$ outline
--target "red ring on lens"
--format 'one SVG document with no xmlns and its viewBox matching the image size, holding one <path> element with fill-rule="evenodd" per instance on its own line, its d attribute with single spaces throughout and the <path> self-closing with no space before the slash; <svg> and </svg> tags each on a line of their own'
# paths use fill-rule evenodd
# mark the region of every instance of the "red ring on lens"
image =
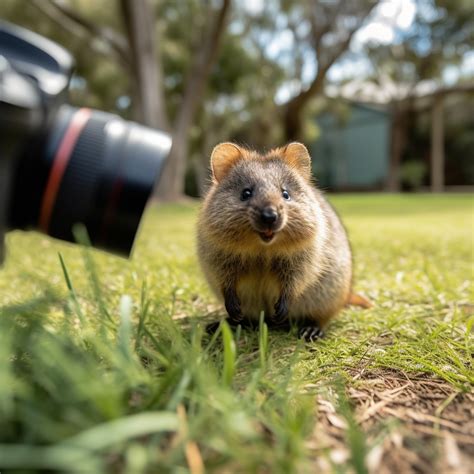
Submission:
<svg viewBox="0 0 474 474">
<path fill-rule="evenodd" d="M 83 129 L 87 123 L 92 113 L 90 109 L 84 108 L 80 108 L 73 116 L 56 152 L 43 196 L 40 210 L 39 221 L 39 227 L 44 233 L 48 233 L 52 213 L 60 186 L 69 161 L 78 139 Z"/>
</svg>

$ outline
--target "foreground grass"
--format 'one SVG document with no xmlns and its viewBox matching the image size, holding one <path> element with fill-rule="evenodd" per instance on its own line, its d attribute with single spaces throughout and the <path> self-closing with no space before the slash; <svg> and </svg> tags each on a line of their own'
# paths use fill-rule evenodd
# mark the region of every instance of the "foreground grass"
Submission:
<svg viewBox="0 0 474 474">
<path fill-rule="evenodd" d="M 313 345 L 303 345 L 291 334 L 241 331 L 233 335 L 226 326 L 211 340 L 201 328 L 208 320 L 222 315 L 200 274 L 194 252 L 195 205 L 152 207 L 147 214 L 131 261 L 55 241 L 38 234 L 11 233 L 8 239 L 9 259 L 0 274 L 0 470 L 14 468 L 29 471 L 44 469 L 86 472 L 296 472 L 332 471 L 381 472 L 406 467 L 390 454 L 398 446 L 399 457 L 413 458 L 408 467 L 420 471 L 444 468 L 446 445 L 462 456 L 472 455 L 472 433 L 463 429 L 461 416 L 474 382 L 472 366 L 472 324 L 473 202 L 469 196 L 420 196 L 356 195 L 332 197 L 349 231 L 355 256 L 355 288 L 376 302 L 372 310 L 348 309 L 329 326 L 327 337 Z M 59 262 L 58 252 L 63 256 L 64 269 Z"/>
</svg>

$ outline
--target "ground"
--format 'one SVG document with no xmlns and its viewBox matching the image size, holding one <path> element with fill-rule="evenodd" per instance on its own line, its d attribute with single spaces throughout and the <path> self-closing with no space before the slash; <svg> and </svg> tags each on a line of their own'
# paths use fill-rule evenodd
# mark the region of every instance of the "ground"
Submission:
<svg viewBox="0 0 474 474">
<path fill-rule="evenodd" d="M 40 469 L 87 472 L 205 472 L 231 473 L 264 472 L 468 473 L 474 459 L 473 327 L 473 199 L 464 195 L 369 195 L 338 195 L 330 198 L 348 227 L 355 258 L 355 289 L 375 302 L 372 310 L 347 309 L 329 326 L 325 339 L 306 345 L 290 334 L 261 330 L 231 332 L 226 325 L 212 339 L 203 330 L 204 324 L 225 314 L 211 294 L 199 270 L 194 249 L 196 204 L 150 206 L 130 261 L 53 240 L 35 233 L 11 232 L 8 237 L 8 258 L 0 279 L 0 471 L 16 468 L 26 473 Z"/>
</svg>

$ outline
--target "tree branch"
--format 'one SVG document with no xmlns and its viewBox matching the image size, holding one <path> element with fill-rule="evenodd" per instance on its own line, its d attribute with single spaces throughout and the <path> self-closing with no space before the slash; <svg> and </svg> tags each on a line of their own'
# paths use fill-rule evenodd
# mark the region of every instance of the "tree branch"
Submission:
<svg viewBox="0 0 474 474">
<path fill-rule="evenodd" d="M 147 0 L 120 0 L 119 4 L 131 51 L 130 55 L 133 103 L 135 110 L 135 119 L 149 126 L 166 130 L 170 129 L 166 110 L 164 76 L 161 55 L 156 43 L 156 18 L 151 2 Z"/>
<path fill-rule="evenodd" d="M 452 94 L 472 94 L 474 91 L 474 84 L 468 83 L 455 84 L 457 85 L 441 87 L 425 94 L 417 95 L 415 90 L 409 93 L 409 94 L 402 98 L 394 100 L 393 103 L 397 104 L 398 106 L 403 107 L 408 103 L 415 100 L 419 101 L 423 101 L 425 99 L 431 98 L 435 100 L 436 98 Z M 417 111 L 421 111 L 429 109 L 433 106 L 431 102 L 428 104 L 423 104 L 414 106 Z"/>
<path fill-rule="evenodd" d="M 311 29 L 311 41 L 313 48 L 317 55 L 318 59 L 321 51 L 322 40 L 323 36 L 330 32 L 341 10 L 342 2 L 339 2 L 336 7 L 333 8 L 330 15 L 328 15 L 328 19 L 323 27 L 319 28 L 317 25 L 317 17 L 315 8 L 309 8 L 308 15 L 310 21 Z M 324 3 L 322 6 L 324 7 Z"/>
<path fill-rule="evenodd" d="M 39 11 L 65 30 L 78 38 L 90 40 L 90 36 L 99 41 L 107 47 L 107 51 L 92 41 L 88 41 L 89 46 L 96 52 L 103 55 L 107 55 L 111 53 L 118 62 L 123 66 L 129 67 L 129 50 L 127 41 L 121 34 L 110 28 L 97 25 L 65 5 L 53 0 L 32 0 L 32 3 Z"/>
<path fill-rule="evenodd" d="M 109 27 L 101 26 L 96 24 L 69 7 L 67 5 L 56 0 L 49 0 L 53 6 L 65 16 L 84 28 L 89 31 L 92 35 L 105 41 L 119 54 L 126 57 L 129 53 L 128 43 L 124 36 Z"/>
<path fill-rule="evenodd" d="M 163 199 L 173 199 L 184 192 L 184 179 L 189 140 L 189 130 L 194 118 L 196 110 L 201 101 L 209 74 L 216 61 L 232 0 L 222 0 L 221 7 L 207 29 L 209 33 L 201 45 L 190 68 L 186 83 L 181 106 L 175 119 L 173 129 L 173 143 L 156 195 Z"/>
<path fill-rule="evenodd" d="M 205 39 L 203 44 L 196 55 L 196 59 L 192 65 L 188 76 L 184 93 L 181 107 L 176 120 L 175 128 L 179 128 L 187 123 L 191 122 L 197 105 L 203 92 L 206 81 L 215 62 L 218 54 L 227 19 L 231 4 L 231 0 L 222 0 L 221 7 L 215 16 L 214 22 L 209 29 L 210 33 Z"/>
<path fill-rule="evenodd" d="M 359 29 L 364 21 L 372 11 L 376 4 L 371 2 L 364 10 L 355 26 L 349 30 L 346 37 L 337 45 L 332 48 L 333 52 L 323 64 L 321 56 L 323 36 L 330 32 L 335 20 L 340 13 L 339 7 L 334 8 L 324 27 L 320 30 L 316 28 L 314 15 L 310 15 L 313 36 L 312 41 L 314 47 L 314 51 L 318 65 L 318 70 L 313 80 L 307 89 L 303 90 L 296 96 L 288 101 L 285 106 L 291 108 L 300 108 L 312 97 L 322 90 L 327 72 L 331 67 L 340 57 L 348 49 L 354 35 Z"/>
</svg>

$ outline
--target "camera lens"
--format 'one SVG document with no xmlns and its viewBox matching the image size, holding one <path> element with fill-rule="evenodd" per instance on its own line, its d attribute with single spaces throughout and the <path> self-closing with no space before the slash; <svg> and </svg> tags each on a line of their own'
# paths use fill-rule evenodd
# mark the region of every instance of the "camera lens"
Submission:
<svg viewBox="0 0 474 474">
<path fill-rule="evenodd" d="M 41 134 L 25 144 L 19 165 L 16 169 L 9 215 L 9 228 L 36 228 L 54 237 L 74 242 L 72 228 L 77 223 L 83 223 L 87 228 L 92 245 L 129 256 L 146 202 L 162 169 L 171 147 L 171 139 L 165 133 L 147 128 L 124 120 L 114 115 L 90 109 L 78 109 L 65 105 L 59 109 L 54 119 Z"/>
</svg>

